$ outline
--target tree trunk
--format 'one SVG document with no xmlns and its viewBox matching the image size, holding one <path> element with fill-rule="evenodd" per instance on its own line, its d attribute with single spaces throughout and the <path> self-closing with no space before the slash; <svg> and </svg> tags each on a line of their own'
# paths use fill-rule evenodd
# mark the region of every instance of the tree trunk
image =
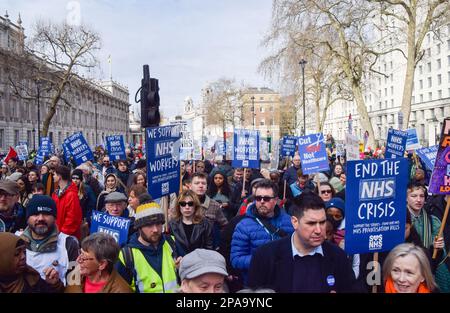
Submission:
<svg viewBox="0 0 450 313">
<path fill-rule="evenodd" d="M 403 129 L 407 129 L 408 127 L 410 116 L 412 95 L 414 79 L 414 74 L 416 66 L 416 46 L 415 42 L 416 38 L 415 32 L 416 28 L 416 24 L 415 20 L 409 22 L 408 27 L 407 50 L 407 64 L 405 76 L 403 94 L 402 99 L 401 110 L 403 114 Z"/>
<path fill-rule="evenodd" d="M 367 145 L 373 149 L 376 149 L 376 145 L 375 138 L 373 128 L 369 117 L 362 93 L 361 87 L 356 83 L 352 83 L 352 89 L 355 102 L 356 100 L 358 115 L 359 113 L 360 126 L 364 134 L 367 130 L 369 134 Z"/>
</svg>

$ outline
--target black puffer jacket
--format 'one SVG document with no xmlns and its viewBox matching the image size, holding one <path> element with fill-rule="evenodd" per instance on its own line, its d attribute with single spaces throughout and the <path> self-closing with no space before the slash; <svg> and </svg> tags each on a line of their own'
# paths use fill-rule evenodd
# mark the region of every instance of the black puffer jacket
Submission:
<svg viewBox="0 0 450 313">
<path fill-rule="evenodd" d="M 181 219 L 177 220 L 170 220 L 169 225 L 171 235 L 175 236 L 175 240 L 183 249 L 186 254 L 198 248 L 209 249 L 213 249 L 213 227 L 208 219 L 204 218 L 200 223 L 194 225 L 191 238 L 188 239 L 184 230 Z"/>
</svg>

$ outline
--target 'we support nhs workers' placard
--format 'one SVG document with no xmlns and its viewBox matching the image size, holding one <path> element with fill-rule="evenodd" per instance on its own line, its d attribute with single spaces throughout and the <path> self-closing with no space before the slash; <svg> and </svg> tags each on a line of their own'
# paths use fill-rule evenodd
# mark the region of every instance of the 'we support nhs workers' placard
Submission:
<svg viewBox="0 0 450 313">
<path fill-rule="evenodd" d="M 232 167 L 247 168 L 259 168 L 260 164 L 259 163 L 260 158 L 259 155 L 259 131 L 253 130 L 247 130 L 243 129 L 241 130 L 236 130 L 234 134 L 234 156 L 232 162 Z"/>
<path fill-rule="evenodd" d="M 387 144 L 386 147 L 385 157 L 386 159 L 391 158 L 402 157 L 404 156 L 407 139 L 408 137 L 408 133 L 404 131 L 391 129 L 388 130 Z"/>
<path fill-rule="evenodd" d="M 67 146 L 77 166 L 87 161 L 95 159 L 94 158 L 93 154 L 86 140 L 81 132 L 77 132 L 67 138 Z"/>
<path fill-rule="evenodd" d="M 126 243 L 128 239 L 128 235 L 130 224 L 130 219 L 114 216 L 97 211 L 92 212 L 91 226 L 90 230 L 91 234 L 93 233 L 102 232 L 112 236 L 118 243 L 120 245 Z"/>
<path fill-rule="evenodd" d="M 175 193 L 179 192 L 180 176 L 180 155 L 181 137 L 179 125 L 170 125 L 168 126 L 149 128 L 145 128 L 146 137 L 147 165 L 148 191 L 155 200 L 171 193 Z"/>
<path fill-rule="evenodd" d="M 41 137 L 39 151 L 40 152 L 39 154 L 45 157 L 45 156 L 49 156 L 51 153 L 51 142 L 49 137 Z"/>
<path fill-rule="evenodd" d="M 281 153 L 283 157 L 288 156 L 293 156 L 295 152 L 297 143 L 297 137 L 293 136 L 284 136 L 282 140 L 282 144 Z"/>
<path fill-rule="evenodd" d="M 302 165 L 302 169 L 304 174 L 312 174 L 317 173 L 323 171 L 329 171 L 328 157 L 326 152 L 326 148 L 324 142 L 324 137 L 322 133 L 318 133 L 305 136 L 298 137 L 298 145 L 299 153 Z"/>
<path fill-rule="evenodd" d="M 346 226 L 345 239 L 345 251 L 349 254 L 389 251 L 397 245 L 404 242 L 406 211 L 406 191 L 408 176 L 408 161 L 403 158 L 396 159 L 374 160 L 347 161 L 347 183 L 346 190 L 351 191 L 354 195 L 345 199 L 345 222 Z"/>
<path fill-rule="evenodd" d="M 446 118 L 444 121 L 437 153 L 434 167 L 430 181 L 429 188 L 429 192 L 436 194 L 450 195 L 450 118 Z"/>
<path fill-rule="evenodd" d="M 425 164 L 426 167 L 431 171 L 433 171 L 437 153 L 438 149 L 437 145 L 429 147 L 418 149 L 416 150 L 416 154 L 420 157 Z"/>
<path fill-rule="evenodd" d="M 111 161 L 126 160 L 125 146 L 124 139 L 122 135 L 114 135 L 112 136 L 107 136 L 106 139 L 106 144 L 109 157 L 110 157 Z"/>
</svg>

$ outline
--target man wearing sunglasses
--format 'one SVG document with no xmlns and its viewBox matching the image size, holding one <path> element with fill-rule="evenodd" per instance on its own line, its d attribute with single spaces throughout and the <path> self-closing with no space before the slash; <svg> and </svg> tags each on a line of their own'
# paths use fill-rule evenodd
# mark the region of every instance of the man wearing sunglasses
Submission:
<svg viewBox="0 0 450 313">
<path fill-rule="evenodd" d="M 245 216 L 237 225 L 234 231 L 231 244 L 231 254 L 230 258 L 232 267 L 241 270 L 245 286 L 247 279 L 247 273 L 253 253 L 260 246 L 271 241 L 276 240 L 293 233 L 294 229 L 291 223 L 291 217 L 286 213 L 277 205 L 278 195 L 278 186 L 270 180 L 265 179 L 255 184 L 255 200 L 247 209 Z"/>
</svg>

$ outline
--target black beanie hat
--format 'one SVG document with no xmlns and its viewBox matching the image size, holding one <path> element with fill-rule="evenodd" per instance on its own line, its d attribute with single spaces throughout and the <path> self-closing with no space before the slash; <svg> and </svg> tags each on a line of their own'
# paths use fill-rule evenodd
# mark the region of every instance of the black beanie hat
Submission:
<svg viewBox="0 0 450 313">
<path fill-rule="evenodd" d="M 30 200 L 27 206 L 27 213 L 26 215 L 27 221 L 29 217 L 33 215 L 37 215 L 43 213 L 53 215 L 56 219 L 57 210 L 55 201 L 50 197 L 46 195 L 43 195 L 35 194 Z"/>
<path fill-rule="evenodd" d="M 72 171 L 72 175 L 71 177 L 75 176 L 82 180 L 83 178 L 83 173 L 81 169 L 75 169 Z"/>
</svg>

